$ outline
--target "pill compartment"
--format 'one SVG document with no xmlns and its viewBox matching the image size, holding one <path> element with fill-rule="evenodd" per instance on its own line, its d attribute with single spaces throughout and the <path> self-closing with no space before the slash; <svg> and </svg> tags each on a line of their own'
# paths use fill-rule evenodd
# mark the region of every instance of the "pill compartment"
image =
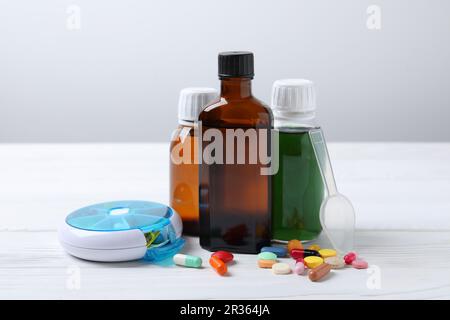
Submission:
<svg viewBox="0 0 450 320">
<path fill-rule="evenodd" d="M 144 201 L 117 201 L 93 205 L 79 209 L 68 215 L 64 223 L 59 230 L 59 238 L 62 245 L 69 253 L 83 259 L 97 261 L 123 261 L 134 260 L 143 258 L 150 261 L 158 261 L 172 256 L 180 250 L 185 241 L 181 238 L 182 226 L 181 219 L 173 209 L 162 204 Z"/>
</svg>

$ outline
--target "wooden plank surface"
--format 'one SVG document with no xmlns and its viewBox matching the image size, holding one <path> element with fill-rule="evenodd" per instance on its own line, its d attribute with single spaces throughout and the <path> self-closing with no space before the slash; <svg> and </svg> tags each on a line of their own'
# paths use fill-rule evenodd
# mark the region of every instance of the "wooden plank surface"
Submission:
<svg viewBox="0 0 450 320">
<path fill-rule="evenodd" d="M 215 299 L 283 298 L 300 299 L 336 298 L 341 299 L 351 298 L 358 299 L 401 299 L 433 298 L 437 299 L 450 298 L 450 232 L 437 232 L 363 231 L 357 233 L 357 249 L 373 266 L 367 270 L 358 270 L 351 268 L 333 271 L 329 277 L 322 282 L 312 283 L 305 276 L 291 275 L 273 275 L 270 270 L 256 268 L 256 257 L 252 255 L 236 255 L 236 263 L 229 267 L 230 275 L 226 277 L 219 277 L 207 264 L 208 252 L 199 248 L 197 238 L 188 238 L 187 244 L 183 251 L 201 256 L 204 260 L 202 269 L 191 269 L 168 265 L 154 265 L 142 261 L 122 263 L 95 263 L 80 260 L 67 255 L 58 244 L 55 232 L 0 232 L 0 298 L 77 299 Z M 292 266 L 292 259 L 285 258 L 289 262 Z M 326 245 L 322 238 L 319 242 Z"/>
</svg>

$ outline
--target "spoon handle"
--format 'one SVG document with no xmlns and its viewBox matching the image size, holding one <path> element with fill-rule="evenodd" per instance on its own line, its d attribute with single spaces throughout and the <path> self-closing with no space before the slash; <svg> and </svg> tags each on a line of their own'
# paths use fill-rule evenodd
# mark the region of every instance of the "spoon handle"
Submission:
<svg viewBox="0 0 450 320">
<path fill-rule="evenodd" d="M 336 184 L 328 152 L 322 130 L 320 129 L 315 129 L 308 132 L 309 133 L 310 138 L 319 167 L 322 177 L 327 189 L 328 195 L 329 197 L 338 193 Z"/>
</svg>

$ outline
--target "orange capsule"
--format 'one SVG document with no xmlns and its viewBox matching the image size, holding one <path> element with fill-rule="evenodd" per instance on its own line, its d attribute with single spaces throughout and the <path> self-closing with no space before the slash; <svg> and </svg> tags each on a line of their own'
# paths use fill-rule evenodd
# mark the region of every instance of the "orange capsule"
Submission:
<svg viewBox="0 0 450 320">
<path fill-rule="evenodd" d="M 295 239 L 288 241 L 287 248 L 289 254 L 290 254 L 292 249 L 303 249 L 303 246 L 300 240 Z"/>
<path fill-rule="evenodd" d="M 313 281 L 317 281 L 321 279 L 327 275 L 330 271 L 331 269 L 331 265 L 324 263 L 320 265 L 310 270 L 309 269 L 308 275 L 310 280 Z"/>
<path fill-rule="evenodd" d="M 214 256 L 218 258 L 224 262 L 225 263 L 231 262 L 232 261 L 234 257 L 233 254 L 227 251 L 220 250 L 215 252 L 210 256 Z"/>
<path fill-rule="evenodd" d="M 227 274 L 227 266 L 223 261 L 218 258 L 214 256 L 212 256 L 209 260 L 210 265 L 214 268 L 219 275 L 224 275 L 226 272 Z"/>
</svg>

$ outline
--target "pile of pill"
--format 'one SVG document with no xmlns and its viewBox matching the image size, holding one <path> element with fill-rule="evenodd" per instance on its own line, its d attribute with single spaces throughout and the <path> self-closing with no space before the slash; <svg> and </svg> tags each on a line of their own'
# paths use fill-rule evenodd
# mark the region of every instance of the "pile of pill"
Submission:
<svg viewBox="0 0 450 320">
<path fill-rule="evenodd" d="M 274 253 L 269 251 L 263 251 L 259 254 L 258 255 L 258 266 L 261 268 L 272 268 L 273 265 L 277 263 L 277 254 Z"/>
<path fill-rule="evenodd" d="M 258 255 L 258 268 L 271 269 L 273 274 L 282 275 L 293 273 L 298 275 L 302 275 L 308 270 L 308 278 L 313 282 L 321 280 L 333 269 L 342 269 L 347 265 L 357 269 L 364 269 L 368 268 L 368 263 L 354 252 L 349 252 L 343 257 L 338 255 L 336 251 L 332 249 L 322 248 L 318 245 L 314 244 L 305 249 L 301 241 L 295 239 L 289 241 L 286 247 L 276 246 L 271 246 L 263 247 Z M 227 251 L 217 251 L 211 254 L 209 261 L 210 266 L 220 275 L 225 275 L 228 271 L 227 264 L 234 260 L 233 254 Z M 202 264 L 202 259 L 196 256 L 180 254 L 176 254 L 173 258 L 175 264 L 181 266 L 193 268 L 201 268 Z M 278 261 L 278 259 L 287 257 L 289 255 L 295 262 L 293 270 L 288 263 Z"/>
<path fill-rule="evenodd" d="M 212 253 L 210 258 L 209 263 L 214 270 L 220 275 L 224 275 L 228 272 L 227 263 L 231 262 L 234 258 L 233 254 L 229 252 L 225 251 L 219 251 Z M 193 268 L 201 268 L 202 264 L 202 260 L 200 257 L 196 256 L 181 254 L 177 254 L 173 256 L 173 261 L 176 265 Z"/>
<path fill-rule="evenodd" d="M 318 281 L 324 278 L 333 269 L 343 269 L 346 265 L 350 265 L 354 268 L 359 269 L 364 269 L 368 267 L 368 263 L 363 259 L 357 256 L 356 252 L 349 252 L 343 257 L 338 255 L 336 251 L 332 249 L 322 248 L 318 245 L 314 244 L 305 249 L 300 240 L 289 240 L 286 247 L 263 247 L 258 257 L 258 266 L 261 268 L 271 268 L 273 273 L 278 275 L 283 274 L 288 274 L 292 271 L 288 263 L 278 262 L 277 258 L 284 258 L 288 253 L 290 257 L 296 261 L 293 270 L 295 274 L 300 275 L 304 274 L 308 269 L 308 278 L 312 281 Z"/>
<path fill-rule="evenodd" d="M 344 256 L 344 260 L 345 264 L 350 265 L 357 269 L 364 269 L 368 268 L 368 263 L 363 259 L 357 256 L 358 255 L 354 252 L 350 252 Z"/>
<path fill-rule="evenodd" d="M 212 253 L 211 258 L 210 256 L 209 262 L 211 266 L 218 274 L 222 276 L 226 274 L 228 270 L 227 265 L 227 263 L 231 262 L 234 258 L 233 254 L 227 251 L 219 251 Z"/>
<path fill-rule="evenodd" d="M 274 274 L 287 274 L 291 273 L 291 267 L 286 263 L 278 262 L 276 258 L 282 258 L 286 256 L 288 249 L 281 247 L 263 247 L 260 254 L 258 256 L 258 266 L 261 268 L 270 268 Z"/>
</svg>

